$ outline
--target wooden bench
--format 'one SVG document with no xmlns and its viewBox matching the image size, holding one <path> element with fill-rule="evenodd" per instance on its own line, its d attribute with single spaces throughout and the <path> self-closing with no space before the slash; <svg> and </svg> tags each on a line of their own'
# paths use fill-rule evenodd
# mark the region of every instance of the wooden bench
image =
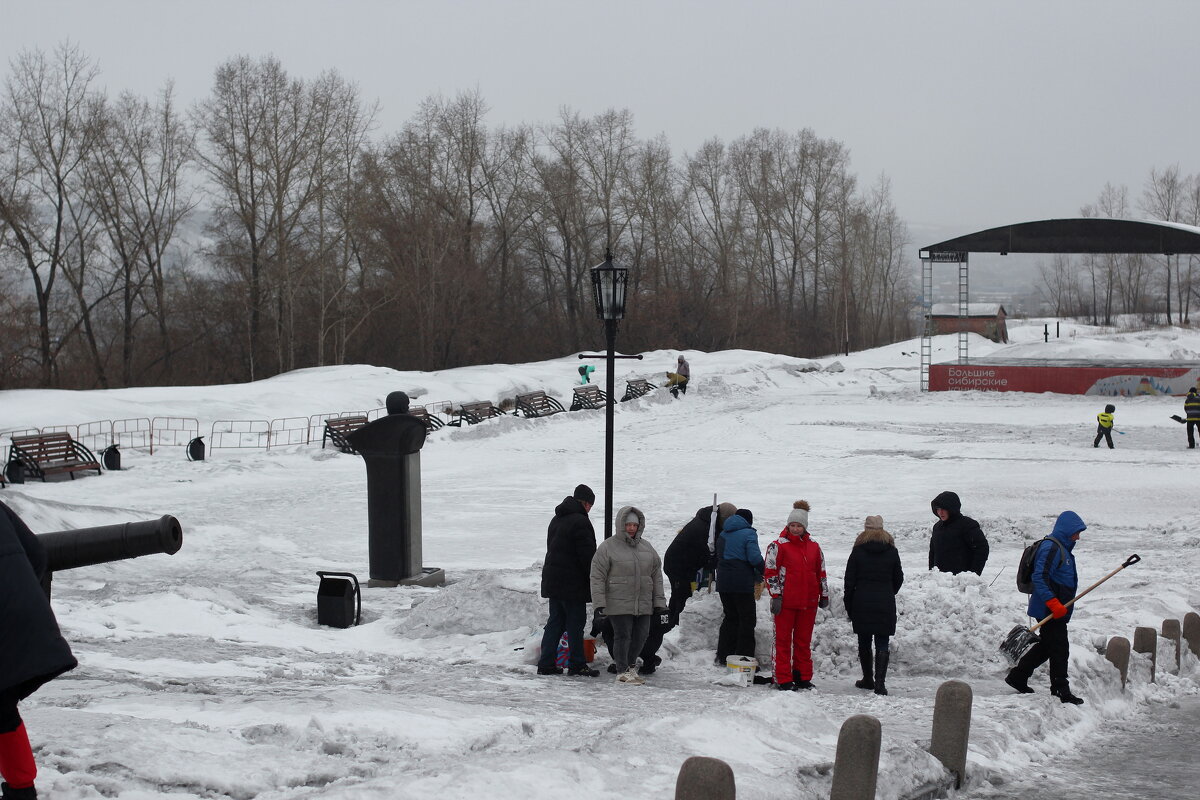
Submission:
<svg viewBox="0 0 1200 800">
<path fill-rule="evenodd" d="M 656 387 L 644 379 L 632 379 L 627 382 L 627 386 L 625 394 L 622 398 L 622 402 L 627 401 L 641 397 L 656 388 Z"/>
<path fill-rule="evenodd" d="M 574 387 L 572 403 L 569 410 L 574 411 L 584 409 L 600 409 L 606 407 L 608 396 L 597 386 L 591 384 Z"/>
<path fill-rule="evenodd" d="M 565 411 L 563 407 L 555 398 L 547 396 L 543 390 L 517 395 L 515 401 L 516 409 L 514 413 L 524 414 L 525 417 L 542 417 Z"/>
<path fill-rule="evenodd" d="M 458 419 L 450 424 L 461 427 L 463 421 L 471 425 L 477 424 L 487 419 L 503 416 L 504 412 L 489 401 L 478 401 L 470 403 L 464 403 L 458 410 Z"/>
<path fill-rule="evenodd" d="M 324 449 L 326 442 L 330 442 L 342 452 L 349 454 L 356 454 L 355 450 L 351 445 L 346 437 L 351 433 L 364 426 L 368 421 L 365 416 L 349 416 L 326 419 L 322 443 L 322 449 Z"/>
<path fill-rule="evenodd" d="M 414 406 L 409 408 L 409 414 L 419 419 L 424 425 L 428 433 L 444 427 L 444 422 L 438 417 L 430 414 L 424 406 Z"/>
<path fill-rule="evenodd" d="M 100 463 L 87 447 L 76 441 L 66 432 L 58 432 L 11 437 L 10 461 L 19 461 L 26 477 L 37 477 L 45 481 L 48 475 L 67 473 L 73 480 L 77 471 L 92 470 L 101 473 Z"/>
</svg>

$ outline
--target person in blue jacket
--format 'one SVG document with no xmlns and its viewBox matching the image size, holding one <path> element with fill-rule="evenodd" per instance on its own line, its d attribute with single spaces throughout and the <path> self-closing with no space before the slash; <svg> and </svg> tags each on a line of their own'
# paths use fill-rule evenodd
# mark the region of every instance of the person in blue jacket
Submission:
<svg viewBox="0 0 1200 800">
<path fill-rule="evenodd" d="M 1035 691 L 1027 683 L 1036 668 L 1049 661 L 1051 693 L 1063 703 L 1081 704 L 1085 701 L 1071 693 L 1068 677 L 1069 643 L 1067 627 L 1074 608 L 1064 605 L 1075 596 L 1079 585 L 1073 550 L 1086 526 L 1077 513 L 1065 510 L 1058 517 L 1049 538 L 1054 541 L 1044 541 L 1035 553 L 1032 574 L 1033 589 L 1028 606 L 1028 615 L 1038 620 L 1053 616 L 1039 631 L 1039 639 L 1010 671 L 1004 681 L 1022 694 Z"/>
<path fill-rule="evenodd" d="M 762 583 L 764 559 L 759 546 L 757 531 L 752 527 L 753 515 L 748 509 L 740 509 L 726 519 L 716 544 L 717 565 L 716 584 L 724 613 L 718 636 L 716 663 L 723 667 L 730 655 L 754 656 L 756 652 L 755 638 L 756 618 L 756 586 Z"/>
</svg>

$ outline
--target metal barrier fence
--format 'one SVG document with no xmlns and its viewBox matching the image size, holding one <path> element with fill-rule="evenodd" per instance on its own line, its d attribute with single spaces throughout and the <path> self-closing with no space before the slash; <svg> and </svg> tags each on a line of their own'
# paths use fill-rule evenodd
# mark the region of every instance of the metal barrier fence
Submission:
<svg viewBox="0 0 1200 800">
<path fill-rule="evenodd" d="M 151 420 L 151 431 L 152 453 L 154 446 L 184 446 L 199 434 L 199 427 L 198 420 L 194 418 L 156 417 Z"/>
<path fill-rule="evenodd" d="M 153 456 L 153 439 L 151 433 L 151 422 L 149 418 L 130 418 L 112 421 L 112 438 L 114 443 L 129 448 L 148 447 Z"/>
<path fill-rule="evenodd" d="M 148 448 L 152 456 L 156 447 L 182 447 L 200 435 L 198 418 L 155 417 L 107 420 L 0 431 L 0 468 L 8 462 L 12 436 L 65 432 L 97 454 L 113 443 L 128 448 Z M 386 407 L 365 411 L 358 410 L 321 413 L 305 417 L 280 418 L 272 420 L 216 420 L 211 426 L 208 446 L 212 449 L 268 449 L 281 446 L 310 444 L 323 438 L 325 420 L 356 416 L 365 417 L 370 421 L 386 416 Z M 450 401 L 431 401 L 423 406 L 429 414 L 438 416 L 448 423 L 454 418 L 455 404 Z"/>
<path fill-rule="evenodd" d="M 79 432 L 76 438 L 95 453 L 99 454 L 113 443 L 113 424 L 111 420 L 103 420 L 79 424 Z"/>
<path fill-rule="evenodd" d="M 307 444 L 311 441 L 307 416 L 275 419 L 270 422 L 267 448 L 290 445 L 300 445 Z"/>
<path fill-rule="evenodd" d="M 39 429 L 35 428 L 29 428 L 27 429 L 15 429 L 0 431 L 0 459 L 4 464 L 8 464 L 11 447 L 12 436 L 34 435 L 40 433 Z M 4 468 L 1 464 L 0 468 Z"/>
<path fill-rule="evenodd" d="M 451 401 L 429 401 L 424 404 L 424 407 L 429 414 L 439 416 L 444 423 L 452 422 L 453 416 L 451 410 L 457 406 Z"/>
<path fill-rule="evenodd" d="M 264 449 L 268 447 L 270 424 L 267 420 L 216 420 L 212 425 L 208 447 L 212 449 L 227 449 L 250 448 Z"/>
</svg>

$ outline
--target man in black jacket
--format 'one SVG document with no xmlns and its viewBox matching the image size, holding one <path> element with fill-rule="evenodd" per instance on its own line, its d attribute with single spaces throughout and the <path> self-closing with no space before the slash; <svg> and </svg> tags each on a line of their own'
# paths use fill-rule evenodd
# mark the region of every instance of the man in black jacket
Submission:
<svg viewBox="0 0 1200 800">
<path fill-rule="evenodd" d="M 713 506 L 703 506 L 696 514 L 677 534 L 663 555 L 663 569 L 671 588 L 668 604 L 668 618 L 665 624 L 655 616 L 641 652 L 642 665 L 639 669 L 640 674 L 652 674 L 662 659 L 657 654 L 665 635 L 679 623 L 679 616 L 693 592 L 692 585 L 701 569 L 716 569 L 716 554 L 709 549 L 709 537 L 712 517 L 714 510 Z M 721 503 L 717 508 L 717 522 L 713 530 L 714 536 L 720 532 L 725 520 L 736 512 L 736 506 L 730 503 Z"/>
<path fill-rule="evenodd" d="M 936 496 L 931 503 L 932 511 L 939 521 L 933 526 L 929 552 L 929 568 L 956 574 L 966 571 L 971 571 L 981 575 L 986 564 L 989 553 L 989 544 L 975 519 L 960 514 L 961 502 L 956 492 L 945 491 Z"/>
<path fill-rule="evenodd" d="M 27 733 L 16 705 L 50 680 L 75 667 L 77 663 L 61 634 L 41 582 L 46 566 L 45 550 L 40 541 L 11 509 L 0 502 L 0 774 L 3 778 L 2 792 L 4 800 L 36 800 L 37 794 L 34 785 L 36 767 Z"/>
<path fill-rule="evenodd" d="M 670 596 L 668 605 L 672 627 L 678 623 L 679 615 L 693 592 L 692 585 L 696 580 L 698 571 L 706 568 L 715 569 L 716 563 L 714 550 L 710 548 L 710 530 L 719 534 L 725 521 L 736 512 L 736 506 L 731 503 L 722 503 L 716 507 L 717 516 L 716 527 L 712 527 L 713 506 L 706 506 L 699 509 L 696 514 L 678 533 L 666 550 L 663 559 L 664 571 L 670 583 Z"/>
<path fill-rule="evenodd" d="M 592 558 L 596 550 L 595 530 L 587 516 L 595 501 L 594 491 L 581 483 L 571 496 L 564 499 L 556 508 L 547 532 L 547 552 L 542 569 L 541 596 L 549 600 L 549 616 L 544 630 L 537 670 L 539 675 L 557 675 L 564 671 L 555 664 L 560 637 L 566 631 L 570 652 L 567 674 L 596 677 L 599 673 L 588 666 L 585 657 L 583 638 L 587 604 L 590 600 L 590 571 Z"/>
<path fill-rule="evenodd" d="M 1189 449 L 1194 449 L 1196 446 L 1194 431 L 1200 427 L 1200 394 L 1198 394 L 1196 387 L 1192 386 L 1189 390 L 1185 399 L 1184 404 L 1186 428 Z"/>
</svg>

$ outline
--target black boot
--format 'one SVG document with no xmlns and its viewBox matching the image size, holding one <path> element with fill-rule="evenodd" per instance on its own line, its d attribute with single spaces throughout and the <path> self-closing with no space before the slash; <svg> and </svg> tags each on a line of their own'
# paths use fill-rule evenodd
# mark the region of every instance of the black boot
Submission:
<svg viewBox="0 0 1200 800">
<path fill-rule="evenodd" d="M 1068 683 L 1064 681 L 1058 684 L 1052 685 L 1051 690 L 1052 695 L 1059 698 L 1062 703 L 1069 704 L 1082 705 L 1084 700 L 1072 694 Z"/>
<path fill-rule="evenodd" d="M 1006 684 L 1013 688 L 1020 693 L 1033 693 L 1034 691 L 1028 684 L 1028 680 L 1029 676 L 1020 672 L 1018 668 L 1012 668 L 1004 679 Z"/>
<path fill-rule="evenodd" d="M 875 684 L 873 676 L 872 654 L 870 649 L 865 649 L 860 647 L 858 653 L 859 660 L 863 675 L 863 679 L 855 682 L 855 687 L 860 689 L 871 690 L 875 689 Z"/>
<path fill-rule="evenodd" d="M 2 793 L 3 800 L 37 800 L 37 792 L 34 786 L 18 789 L 12 787 L 6 783 L 2 783 L 0 786 Z"/>
<path fill-rule="evenodd" d="M 888 695 L 885 683 L 890 654 L 889 652 L 876 652 L 874 662 L 875 670 L 874 693 L 878 695 Z"/>
</svg>

